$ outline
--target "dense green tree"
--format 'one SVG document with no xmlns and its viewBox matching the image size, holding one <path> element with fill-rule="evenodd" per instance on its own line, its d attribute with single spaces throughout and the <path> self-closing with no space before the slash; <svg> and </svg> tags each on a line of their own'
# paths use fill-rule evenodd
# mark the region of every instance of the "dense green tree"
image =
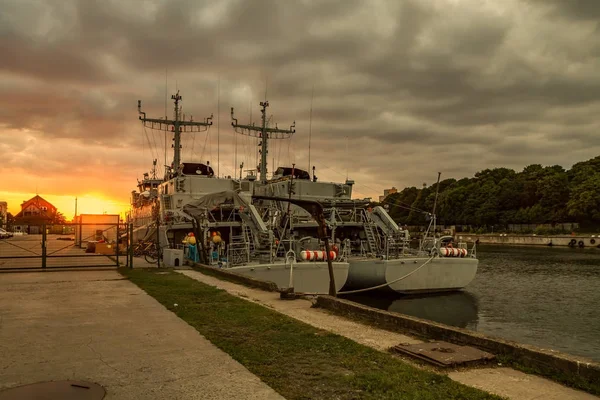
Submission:
<svg viewBox="0 0 600 400">
<path fill-rule="evenodd" d="M 594 221 L 600 221 L 600 173 L 594 174 L 588 179 L 580 183 L 573 188 L 571 197 L 568 203 L 568 215 L 580 221 L 584 221 L 587 219 Z"/>
<path fill-rule="evenodd" d="M 519 173 L 507 168 L 486 169 L 476 173 L 472 178 L 442 180 L 439 184 L 439 194 L 437 204 L 437 217 L 440 224 L 449 224 L 483 226 L 504 226 L 517 223 L 530 224 L 573 222 L 600 225 L 600 155 L 590 160 L 575 164 L 569 171 L 558 165 L 544 167 L 539 164 L 533 164 L 526 167 Z M 409 187 L 386 198 L 385 203 L 389 205 L 391 217 L 403 224 L 420 225 L 427 223 L 425 212 L 431 212 L 434 204 L 437 184 L 421 188 Z"/>
</svg>

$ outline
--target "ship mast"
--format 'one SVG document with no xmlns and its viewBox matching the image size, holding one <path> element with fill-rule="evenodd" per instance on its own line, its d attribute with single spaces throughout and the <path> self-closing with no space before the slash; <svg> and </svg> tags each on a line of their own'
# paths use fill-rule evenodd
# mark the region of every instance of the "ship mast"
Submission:
<svg viewBox="0 0 600 400">
<path fill-rule="evenodd" d="M 190 116 L 190 120 L 186 121 L 181 118 L 181 111 L 179 103 L 182 99 L 178 92 L 170 97 L 174 102 L 175 118 L 171 120 L 167 119 L 161 119 L 147 118 L 145 112 L 141 111 L 141 100 L 138 100 L 138 106 L 139 118 L 145 126 L 151 129 L 165 131 L 169 128 L 174 134 L 173 141 L 173 145 L 174 153 L 172 166 L 176 171 L 181 163 L 181 132 L 202 132 L 208 130 L 212 123 L 213 114 L 202 122 L 193 121 L 193 117 Z"/>
<path fill-rule="evenodd" d="M 267 179 L 267 164 L 268 142 L 269 139 L 289 139 L 295 132 L 295 120 L 288 130 L 278 128 L 277 125 L 273 128 L 267 128 L 266 108 L 270 105 L 266 99 L 264 102 L 260 102 L 262 118 L 262 122 L 261 126 L 238 124 L 238 120 L 234 116 L 234 109 L 232 106 L 231 111 L 232 125 L 237 133 L 243 134 L 261 139 L 260 144 L 259 142 L 261 156 L 260 171 L 260 182 L 265 183 Z"/>
<path fill-rule="evenodd" d="M 152 179 L 157 179 L 156 176 L 156 171 L 157 159 L 154 159 L 153 162 L 153 167 L 151 171 L 152 175 Z"/>
</svg>

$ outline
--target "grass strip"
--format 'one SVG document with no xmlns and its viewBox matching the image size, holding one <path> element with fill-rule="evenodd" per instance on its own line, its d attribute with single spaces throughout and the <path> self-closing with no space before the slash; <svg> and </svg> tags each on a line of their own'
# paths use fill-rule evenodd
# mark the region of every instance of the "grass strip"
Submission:
<svg viewBox="0 0 600 400">
<path fill-rule="evenodd" d="M 261 306 L 233 296 L 224 291 L 202 283 L 175 272 L 162 270 L 119 269 L 121 273 L 198 331 L 202 335 L 253 373 L 287 399 L 413 399 L 417 400 L 442 399 L 501 399 L 497 396 L 454 382 L 445 376 L 417 369 L 389 355 L 359 344 L 343 337 L 311 326 Z"/>
<path fill-rule="evenodd" d="M 212 267 L 199 265 L 192 265 L 192 269 L 205 275 L 217 278 L 217 279 L 230 282 L 250 288 L 276 292 L 277 290 L 277 285 L 271 282 L 267 283 L 256 279 L 230 272 L 225 269 L 216 269 Z"/>
</svg>

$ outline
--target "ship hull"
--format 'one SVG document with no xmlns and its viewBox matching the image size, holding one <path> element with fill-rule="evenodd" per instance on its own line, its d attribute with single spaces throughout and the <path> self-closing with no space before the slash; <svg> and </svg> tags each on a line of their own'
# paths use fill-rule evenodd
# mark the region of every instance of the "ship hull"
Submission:
<svg viewBox="0 0 600 400">
<path fill-rule="evenodd" d="M 329 274 L 328 267 L 326 262 L 308 262 L 304 263 L 295 263 L 293 269 L 293 287 L 295 292 L 302 293 L 316 293 L 327 294 L 329 290 Z M 258 264 L 227 268 L 227 271 L 233 272 L 259 280 L 264 281 L 269 281 L 275 283 L 281 290 L 290 287 L 290 267 L 284 263 L 274 263 L 272 264 Z M 333 262 L 333 267 L 336 291 L 339 291 L 346 283 L 348 277 L 349 263 Z"/>
<path fill-rule="evenodd" d="M 408 257 L 400 259 L 386 260 L 369 259 L 351 260 L 346 289 L 363 289 L 381 285 L 385 285 L 395 292 L 403 294 L 416 293 L 430 293 L 459 290 L 470 284 L 475 277 L 478 266 L 478 260 L 474 258 L 454 258 L 436 257 L 422 267 L 420 267 L 430 259 L 426 257 Z M 407 275 L 404 279 L 397 280 Z"/>
</svg>

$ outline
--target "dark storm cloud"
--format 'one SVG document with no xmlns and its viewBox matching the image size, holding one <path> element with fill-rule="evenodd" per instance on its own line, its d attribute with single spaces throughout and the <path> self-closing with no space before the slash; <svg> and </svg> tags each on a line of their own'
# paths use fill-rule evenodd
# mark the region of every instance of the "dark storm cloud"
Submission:
<svg viewBox="0 0 600 400">
<path fill-rule="evenodd" d="M 129 125 L 127 120 L 131 118 L 131 113 L 123 112 L 121 101 L 115 99 L 114 106 L 106 104 L 105 94 L 75 90 L 66 90 L 61 92 L 48 88 L 44 89 L 40 86 L 36 89 L 20 89 L 10 93 L 6 96 L 0 96 L 0 117 L 4 127 L 18 129 L 24 128 L 42 131 L 45 138 L 65 138 L 78 139 L 91 143 L 99 143 L 112 147 L 120 145 L 118 139 L 123 139 L 123 131 Z M 127 105 L 133 111 L 134 98 L 131 96 Z"/>
<path fill-rule="evenodd" d="M 2 56 L 0 63 L 0 68 L 20 74 L 32 76 L 42 79 L 52 80 L 57 82 L 64 81 L 73 81 L 81 83 L 92 83 L 108 79 L 97 60 L 78 53 L 73 53 L 65 44 L 49 44 L 42 46 L 31 39 L 18 36 L 15 32 L 4 32 L 0 37 L 0 52 Z"/>
<path fill-rule="evenodd" d="M 233 106 L 241 123 L 249 121 L 249 105 L 252 101 L 254 122 L 259 120 L 258 100 L 263 100 L 266 82 L 274 122 L 285 128 L 296 119 L 297 132 L 289 149 L 274 144 L 270 155 L 281 161 L 306 163 L 311 97 L 314 90 L 312 121 L 312 162 L 318 162 L 321 179 L 341 180 L 352 159 L 351 177 L 364 186 L 360 191 L 374 196 L 373 187 L 415 185 L 431 179 L 439 169 L 460 179 L 486 167 L 505 166 L 520 169 L 530 163 L 570 164 L 598 154 L 597 120 L 600 110 L 600 33 L 598 25 L 599 1 L 509 0 L 501 2 L 426 0 L 383 1 L 333 0 L 278 1 L 274 0 L 172 1 L 156 0 L 141 3 L 99 0 L 49 2 L 0 0 L 0 51 L 9 57 L 0 58 L 0 125 L 13 132 L 20 130 L 39 140 L 69 139 L 81 146 L 101 146 L 121 155 L 130 150 L 132 157 L 121 159 L 104 153 L 107 164 L 136 168 L 147 164 L 138 148 L 161 142 L 162 133 L 143 132 L 137 121 L 136 99 L 141 99 L 149 116 L 164 116 L 164 69 L 168 69 L 170 93 L 177 82 L 183 96 L 184 112 L 198 120 L 217 112 L 217 97 L 220 103 L 222 169 L 234 170 L 233 142 L 228 107 Z M 214 124 L 208 141 L 200 134 L 192 152 L 205 158 L 215 153 Z M 238 158 L 251 165 L 254 143 L 240 139 L 246 146 Z M 29 160 L 21 150 L 16 158 L 25 169 Z M 0 146 L 0 153 L 12 152 L 19 143 Z M 60 171 L 61 158 L 47 155 Z M 155 148 L 153 157 L 164 150 Z"/>
<path fill-rule="evenodd" d="M 530 0 L 533 4 L 549 7 L 557 15 L 567 18 L 587 20 L 596 20 L 600 19 L 600 3 L 595 0 L 567 0 L 569 1 L 561 0 Z"/>
</svg>

